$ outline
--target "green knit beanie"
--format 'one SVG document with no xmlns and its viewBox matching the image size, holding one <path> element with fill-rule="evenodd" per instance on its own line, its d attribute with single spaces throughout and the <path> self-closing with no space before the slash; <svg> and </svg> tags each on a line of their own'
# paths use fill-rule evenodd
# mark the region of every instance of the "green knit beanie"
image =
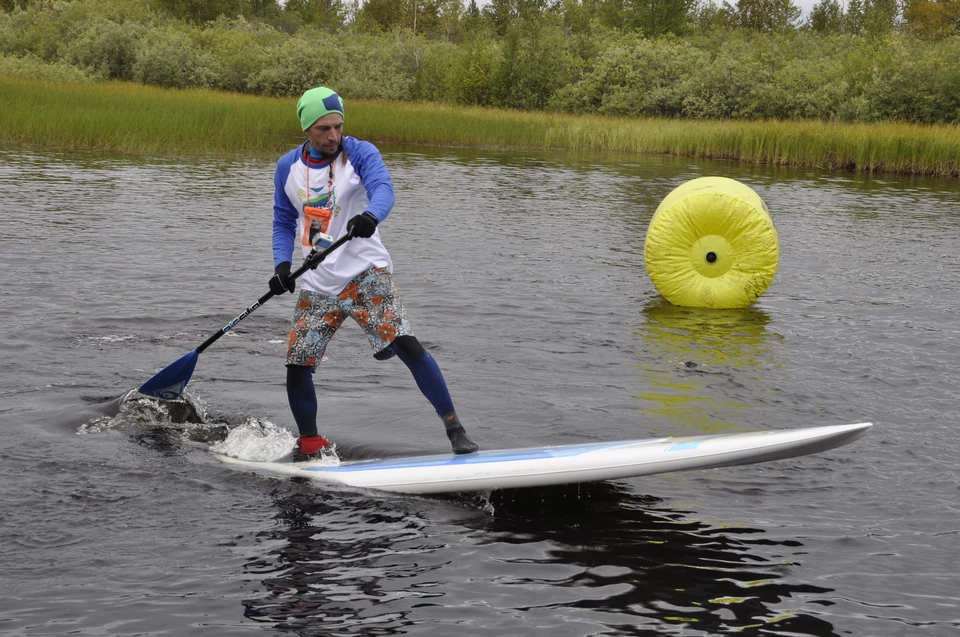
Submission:
<svg viewBox="0 0 960 637">
<path fill-rule="evenodd" d="M 337 93 L 327 87 L 317 87 L 304 92 L 297 105 L 297 115 L 300 120 L 304 132 L 323 116 L 333 113 L 337 113 L 344 117 L 343 102 Z"/>
</svg>

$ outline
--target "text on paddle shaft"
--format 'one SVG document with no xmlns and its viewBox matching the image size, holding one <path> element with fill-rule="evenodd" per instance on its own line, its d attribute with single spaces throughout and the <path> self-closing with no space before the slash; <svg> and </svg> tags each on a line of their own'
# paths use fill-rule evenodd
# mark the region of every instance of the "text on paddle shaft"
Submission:
<svg viewBox="0 0 960 637">
<path fill-rule="evenodd" d="M 224 326 L 221 330 L 222 333 L 226 333 L 239 323 L 243 319 L 258 308 L 262 304 L 258 301 L 250 306 L 239 315 Z"/>
</svg>

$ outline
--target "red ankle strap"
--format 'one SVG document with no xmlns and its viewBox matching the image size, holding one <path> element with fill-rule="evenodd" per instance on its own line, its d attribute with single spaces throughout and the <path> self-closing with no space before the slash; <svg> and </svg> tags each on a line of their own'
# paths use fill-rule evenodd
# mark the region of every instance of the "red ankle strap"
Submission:
<svg viewBox="0 0 960 637">
<path fill-rule="evenodd" d="M 297 438 L 300 452 L 305 455 L 311 455 L 329 446 L 330 444 L 325 438 L 319 435 L 314 436 L 304 437 Z"/>
</svg>

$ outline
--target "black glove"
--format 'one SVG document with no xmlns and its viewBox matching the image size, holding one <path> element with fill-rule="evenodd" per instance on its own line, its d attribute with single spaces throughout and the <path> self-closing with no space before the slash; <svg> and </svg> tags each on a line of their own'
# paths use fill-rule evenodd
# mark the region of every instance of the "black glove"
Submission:
<svg viewBox="0 0 960 637">
<path fill-rule="evenodd" d="M 286 292 L 294 293 L 295 289 L 296 281 L 290 277 L 291 262 L 283 262 L 276 266 L 274 275 L 269 281 L 269 289 L 276 295 L 280 295 Z"/>
<path fill-rule="evenodd" d="M 354 237 L 364 238 L 368 238 L 372 236 L 376 229 L 378 222 L 377 218 L 368 211 L 350 219 L 347 224 L 347 230 L 349 234 Z"/>
</svg>

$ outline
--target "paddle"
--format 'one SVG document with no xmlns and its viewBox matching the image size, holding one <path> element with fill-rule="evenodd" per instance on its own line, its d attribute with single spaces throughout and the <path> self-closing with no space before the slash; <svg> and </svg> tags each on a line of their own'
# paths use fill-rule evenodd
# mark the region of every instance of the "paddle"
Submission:
<svg viewBox="0 0 960 637">
<path fill-rule="evenodd" d="M 165 400 L 176 400 L 183 394 L 195 368 L 199 354 L 238 324 L 242 320 L 274 296 L 274 292 L 269 291 L 201 344 L 197 348 L 161 370 L 149 380 L 140 386 L 137 391 L 145 395 Z M 333 243 L 325 250 L 318 252 L 314 250 L 305 258 L 302 266 L 290 274 L 290 278 L 295 280 L 308 270 L 316 267 L 331 253 L 353 237 L 352 233 L 348 233 Z"/>
</svg>

